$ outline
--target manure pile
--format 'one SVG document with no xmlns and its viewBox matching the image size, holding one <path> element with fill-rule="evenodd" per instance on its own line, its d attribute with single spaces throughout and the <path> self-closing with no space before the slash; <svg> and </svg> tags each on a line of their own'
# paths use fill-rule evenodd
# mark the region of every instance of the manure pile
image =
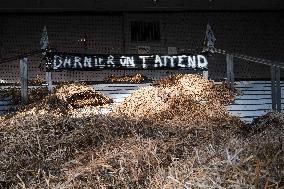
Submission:
<svg viewBox="0 0 284 189">
<path fill-rule="evenodd" d="M 93 91 L 88 86 L 76 85 L 60 86 L 42 100 L 29 105 L 15 114 L 0 118 L 0 188 L 100 188 L 104 189 L 125 188 L 169 189 L 178 188 L 284 188 L 284 113 L 271 113 L 257 119 L 251 124 L 244 124 L 238 119 L 227 114 L 224 107 L 233 100 L 234 94 L 223 85 L 217 86 L 200 76 L 190 75 L 177 75 L 156 82 L 153 86 L 139 89 L 135 92 L 120 105 L 114 108 L 114 112 L 106 115 L 97 115 L 95 106 L 111 102 L 109 98 Z"/>
</svg>

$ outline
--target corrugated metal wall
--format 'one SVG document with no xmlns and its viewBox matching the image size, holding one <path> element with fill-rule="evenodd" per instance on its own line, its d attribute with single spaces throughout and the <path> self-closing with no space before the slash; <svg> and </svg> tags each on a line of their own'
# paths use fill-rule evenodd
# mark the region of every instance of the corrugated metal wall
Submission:
<svg viewBox="0 0 284 189">
<path fill-rule="evenodd" d="M 123 13 L 99 15 L 44 14 L 0 15 L 0 57 L 4 58 L 39 48 L 40 35 L 44 25 L 48 26 L 47 27 L 50 43 L 50 47 L 55 48 L 59 51 L 89 53 L 137 53 L 137 46 L 145 45 L 150 47 L 151 53 L 167 53 L 169 47 L 176 47 L 178 52 L 190 52 L 202 47 L 207 22 L 209 21 L 211 25 L 216 38 L 216 47 L 230 51 L 273 60 L 280 61 L 284 61 L 284 24 L 283 20 L 284 14 L 280 12 L 183 12 L 152 13 L 148 12 L 146 13 Z M 161 33 L 161 40 L 157 42 L 131 42 L 131 32 L 130 21 L 141 20 L 160 21 Z M 269 79 L 270 76 L 269 67 L 235 59 L 235 74 L 236 78 L 247 79 Z M 115 70 L 111 72 L 109 71 L 85 72 L 73 71 L 58 73 L 54 74 L 53 79 L 58 81 L 71 80 L 100 80 L 110 74 L 120 75 L 124 74 L 128 74 L 128 71 L 121 71 Z M 226 70 L 225 57 L 222 55 L 214 55 L 209 58 L 209 76 L 213 79 L 222 79 L 226 77 Z M 19 62 L 15 61 L 0 65 L 0 79 L 9 82 L 19 81 Z M 34 56 L 29 58 L 29 78 L 32 79 L 38 75 L 43 78 L 45 73 L 41 71 L 38 67 L 40 63 L 41 56 Z M 78 40 L 86 36 L 87 40 L 87 46 L 82 45 Z M 161 74 L 158 70 L 149 72 L 151 77 Z M 143 72 L 147 75 L 148 72 Z"/>
</svg>

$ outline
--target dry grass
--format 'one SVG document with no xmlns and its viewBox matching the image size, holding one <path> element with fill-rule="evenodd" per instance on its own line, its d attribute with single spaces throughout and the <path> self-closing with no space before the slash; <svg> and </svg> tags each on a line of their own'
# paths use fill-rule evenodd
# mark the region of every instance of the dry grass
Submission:
<svg viewBox="0 0 284 189">
<path fill-rule="evenodd" d="M 0 129 L 0 185 L 15 188 L 155 188 L 280 188 L 284 183 L 284 134 L 284 115 L 275 113 L 266 115 L 251 125 L 245 125 L 236 118 L 225 114 L 219 117 L 214 116 L 209 119 L 199 120 L 198 123 L 191 121 L 190 112 L 180 115 L 178 110 L 175 116 L 162 120 L 163 112 L 155 112 L 159 119 L 155 119 L 151 116 L 139 116 L 123 114 L 98 115 L 93 107 L 72 108 L 65 112 L 59 111 L 59 105 L 41 108 L 36 104 L 32 109 L 20 112 L 11 117 L 1 118 Z M 65 102 L 71 94 L 62 89 L 61 94 L 69 94 L 57 97 Z M 195 105 L 201 98 L 196 96 L 195 101 L 190 100 Z M 144 94 L 146 99 L 153 94 L 149 92 Z M 219 100 L 220 106 L 228 102 Z M 208 89 L 214 91 L 214 85 Z M 184 108 L 188 108 L 188 104 L 184 104 Z M 208 105 L 207 109 L 214 108 Z M 141 98 L 136 98 L 138 103 Z M 257 125 L 262 125 L 260 130 Z M 190 86 L 194 87 L 193 82 Z"/>
</svg>

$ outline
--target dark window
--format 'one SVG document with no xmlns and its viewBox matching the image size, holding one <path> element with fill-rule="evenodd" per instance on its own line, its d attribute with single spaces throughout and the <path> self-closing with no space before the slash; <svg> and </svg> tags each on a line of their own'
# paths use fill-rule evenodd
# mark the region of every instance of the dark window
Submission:
<svg viewBox="0 0 284 189">
<path fill-rule="evenodd" d="M 131 24 L 131 40 L 132 42 L 143 41 L 159 41 L 160 39 L 160 23 L 156 21 L 156 22 L 135 21 L 134 21 L 132 21 Z"/>
</svg>

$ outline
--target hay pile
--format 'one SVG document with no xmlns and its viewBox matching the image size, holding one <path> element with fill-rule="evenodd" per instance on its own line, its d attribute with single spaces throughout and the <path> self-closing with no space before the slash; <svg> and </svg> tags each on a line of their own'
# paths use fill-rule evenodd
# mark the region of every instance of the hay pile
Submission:
<svg viewBox="0 0 284 189">
<path fill-rule="evenodd" d="M 2 186 L 34 188 L 177 188 L 280 188 L 284 183 L 284 158 L 283 143 L 284 124 L 274 128 L 266 129 L 260 132 L 253 130 L 243 133 L 246 126 L 235 123 L 210 124 L 204 126 L 178 123 L 174 125 L 167 123 L 159 123 L 155 120 L 132 120 L 115 117 L 94 115 L 90 117 L 75 118 L 70 115 L 62 116 L 48 113 L 34 115 L 33 119 L 26 117 L 8 124 L 6 119 L 0 123 L 0 179 Z"/>
<path fill-rule="evenodd" d="M 123 114 L 129 117 L 136 118 L 151 118 L 161 120 L 173 119 L 175 120 L 198 121 L 203 122 L 207 120 L 228 118 L 225 106 L 234 100 L 234 94 L 224 85 L 215 86 L 211 81 L 205 79 L 199 75 L 185 74 L 187 75 L 180 74 L 160 80 L 154 83 L 154 86 L 143 87 L 136 91 L 130 96 L 120 105 L 113 110 L 117 115 Z"/>
<path fill-rule="evenodd" d="M 138 73 L 138 74 L 122 76 L 118 77 L 113 75 L 111 75 L 104 79 L 104 81 L 108 82 L 109 83 L 123 82 L 134 83 L 141 83 L 146 81 L 150 81 L 149 80 L 146 76 L 142 76 L 144 75 Z"/>
<path fill-rule="evenodd" d="M 5 88 L 0 90 L 0 100 L 2 100 L 6 99 L 10 100 L 12 104 L 19 104 L 21 101 L 21 93 L 20 88 L 18 88 L 14 86 L 15 87 L 11 87 Z M 28 97 L 29 103 L 31 103 L 39 101 L 46 97 L 48 93 L 48 89 L 45 87 L 39 87 L 37 88 L 29 88 L 28 91 Z"/>
<path fill-rule="evenodd" d="M 46 83 L 46 81 L 42 79 L 38 74 L 35 79 L 28 80 L 28 85 L 35 86 L 41 85 Z"/>
<path fill-rule="evenodd" d="M 72 115 L 76 117 L 88 116 L 101 113 L 100 108 L 102 107 L 106 107 L 113 101 L 108 97 L 95 91 L 90 87 L 86 85 L 82 84 L 63 84 L 55 87 L 51 94 L 48 92 L 47 88 L 38 88 L 30 89 L 29 98 L 29 103 L 23 105 L 19 104 L 19 98 L 17 101 L 13 101 L 18 107 L 18 111 L 5 115 L 3 119 L 11 120 L 12 122 L 22 120 L 28 118 L 34 121 L 37 115 L 48 114 L 53 114 L 57 116 Z M 12 93 L 5 93 L 5 97 L 6 96 Z"/>
<path fill-rule="evenodd" d="M 276 128 L 266 129 L 261 132 L 256 132 L 252 130 L 244 135 L 233 135 L 233 133 L 227 132 L 231 136 L 221 143 L 209 143 L 201 147 L 197 147 L 192 150 L 194 154 L 182 160 L 180 159 L 172 164 L 172 166 L 167 169 L 161 169 L 154 175 L 149 188 L 284 188 L 284 151 L 283 147 L 284 143 L 284 124 L 283 121 L 281 126 Z M 223 128 L 219 127 L 218 131 L 213 132 L 214 137 L 227 138 L 221 135 L 215 135 L 215 133 L 224 131 Z M 243 132 L 243 129 L 235 129 L 239 132 Z M 283 113 L 281 116 L 283 120 Z"/>
<path fill-rule="evenodd" d="M 46 99 L 46 103 L 51 107 L 60 107 L 65 106 L 63 107 L 81 108 L 87 106 L 100 106 L 108 104 L 112 102 L 112 100 L 108 97 L 102 94 L 95 91 L 87 85 L 81 84 L 61 84 L 56 87 L 51 95 Z"/>
<path fill-rule="evenodd" d="M 11 102 L 13 103 L 17 103 L 20 102 L 20 97 L 21 99 L 20 94 L 21 96 L 20 91 L 20 90 L 15 87 L 7 87 L 9 88 L 0 89 L 0 100 L 4 100 L 10 98 L 11 98 Z"/>
<path fill-rule="evenodd" d="M 60 113 L 60 105 L 68 101 L 69 97 L 75 94 L 75 89 L 80 92 L 89 91 L 88 87 L 71 85 L 69 89 L 64 87 L 54 90 L 53 98 L 45 98 L 42 103 L 55 104 L 49 109 L 33 106 L 38 111 L 33 113 L 31 108 L 9 117 L 0 117 L 0 187 L 13 188 L 133 188 L 258 188 L 281 188 L 284 184 L 284 114 L 271 113 L 256 120 L 250 125 L 245 124 L 237 119 L 206 119 L 202 122 L 192 122 L 189 109 L 181 116 L 178 108 L 176 114 L 172 111 L 171 121 L 165 121 L 146 115 L 141 119 L 137 119 L 137 115 L 125 116 L 125 112 L 117 116 L 119 112 L 114 114 L 100 115 L 92 114 L 95 110 L 91 107 L 78 109 L 71 106 L 65 114 Z M 196 88 L 193 83 L 182 83 L 191 78 L 196 79 L 200 77 L 187 75 L 177 79 L 177 86 L 156 86 L 151 88 L 172 93 L 179 95 L 190 88 Z M 196 89 L 194 94 L 204 95 L 209 90 L 217 92 L 212 96 L 217 96 L 220 106 L 231 101 L 218 96 L 217 94 L 224 90 L 230 94 L 223 86 L 220 88 L 213 85 L 208 81 L 201 78 L 196 84 L 204 82 L 205 89 L 201 88 Z M 208 108 L 209 97 L 205 101 L 199 96 L 190 95 L 190 91 L 187 91 L 187 95 L 194 106 L 203 105 Z M 262 129 L 258 130 L 258 125 L 262 125 Z M 183 100 L 178 104 L 182 107 Z M 135 98 L 140 100 L 144 98 Z"/>
</svg>

